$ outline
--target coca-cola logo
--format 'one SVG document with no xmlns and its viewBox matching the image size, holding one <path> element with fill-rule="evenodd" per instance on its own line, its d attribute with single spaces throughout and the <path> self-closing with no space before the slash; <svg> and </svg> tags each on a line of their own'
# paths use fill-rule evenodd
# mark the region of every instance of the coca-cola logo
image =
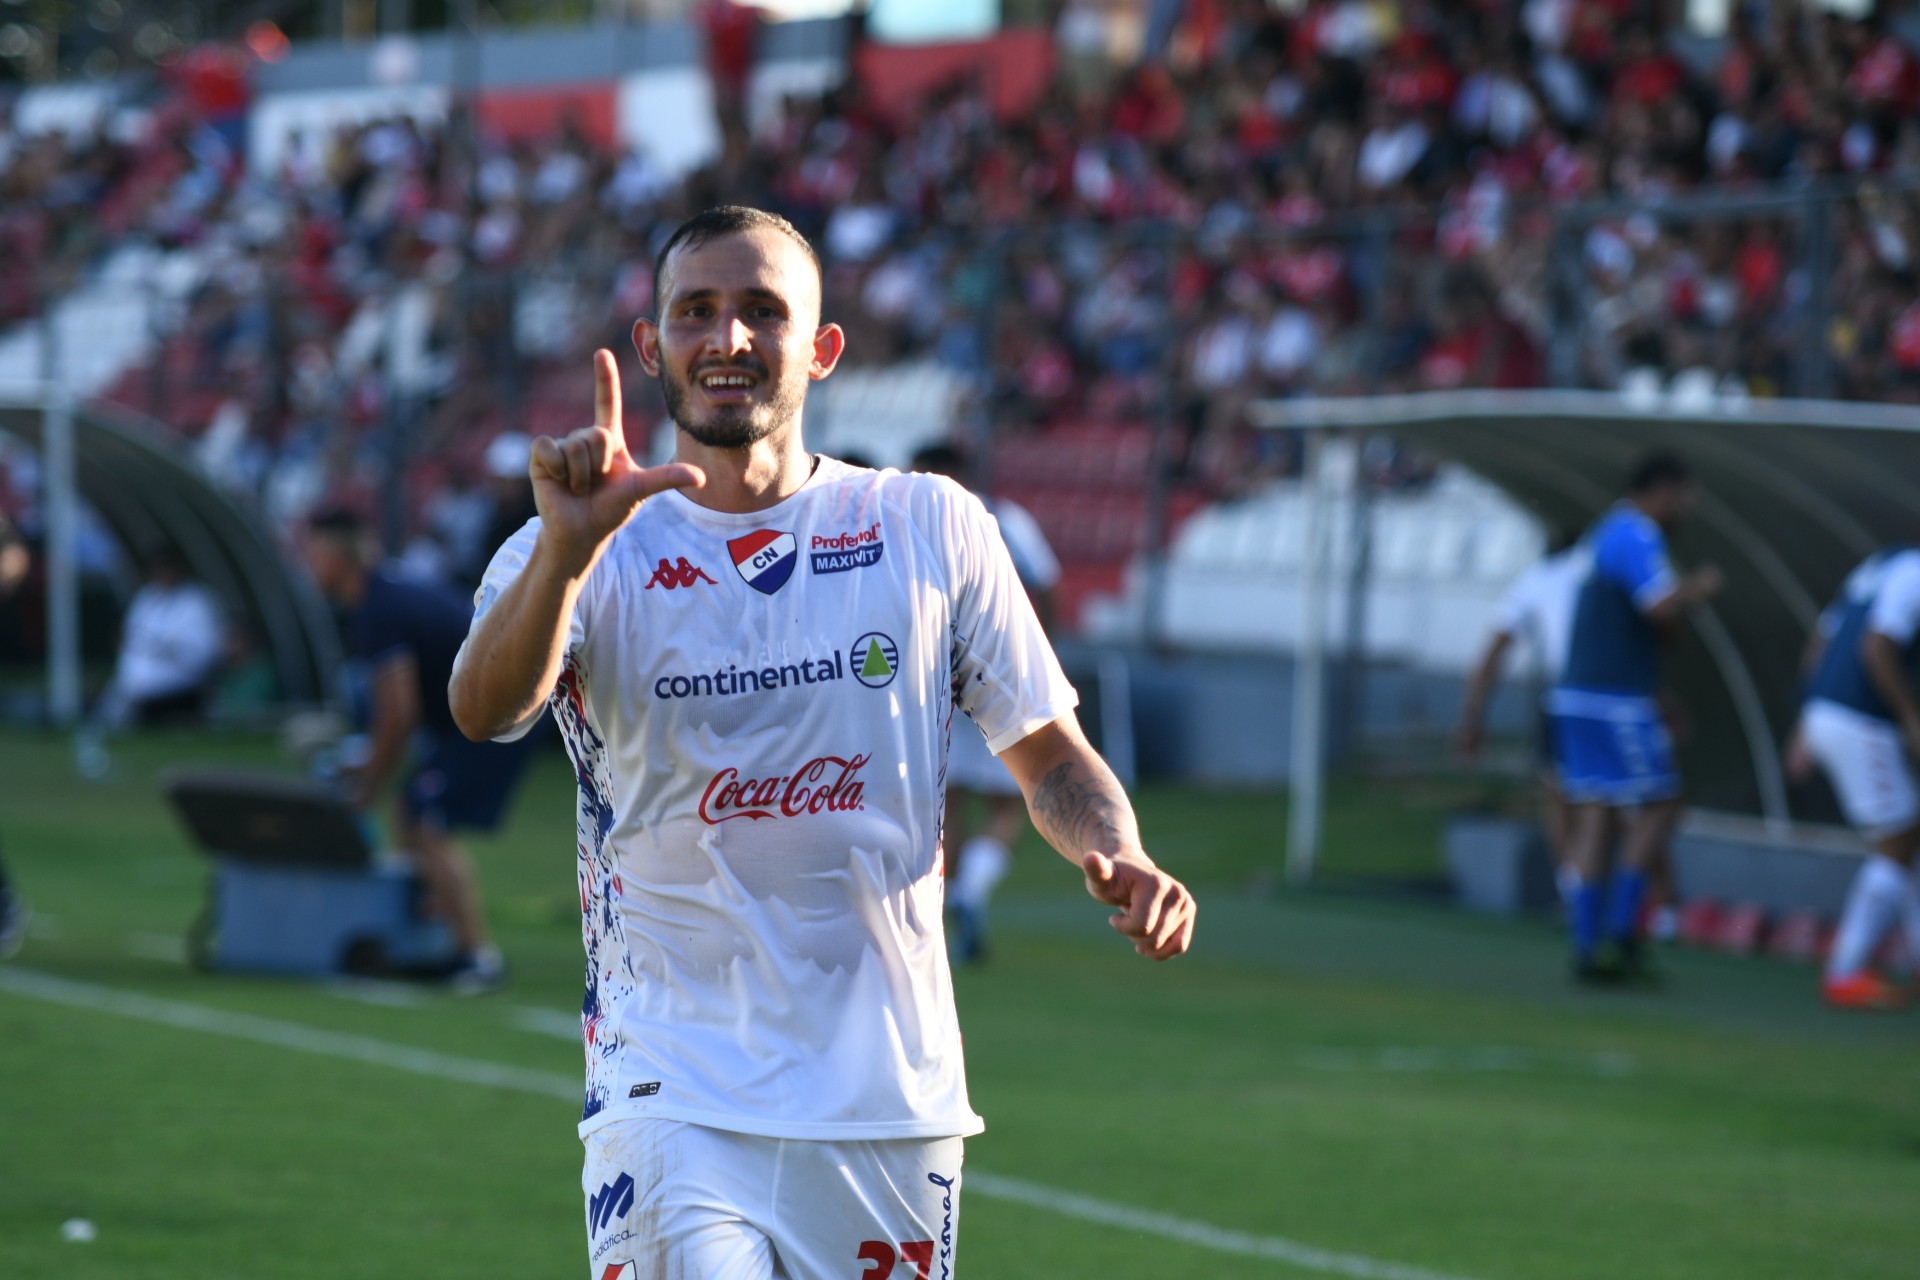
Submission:
<svg viewBox="0 0 1920 1280">
<path fill-rule="evenodd" d="M 738 818 L 760 819 L 864 810 L 863 784 L 856 776 L 871 758 L 867 753 L 851 757 L 821 756 L 808 761 L 790 773 L 743 778 L 733 766 L 716 773 L 703 792 L 697 812 L 709 826 Z"/>
</svg>

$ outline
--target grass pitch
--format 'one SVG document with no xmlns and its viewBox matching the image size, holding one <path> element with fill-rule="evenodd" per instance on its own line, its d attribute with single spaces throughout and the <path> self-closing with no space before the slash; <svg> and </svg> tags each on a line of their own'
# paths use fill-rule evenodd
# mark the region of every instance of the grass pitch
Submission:
<svg viewBox="0 0 1920 1280">
<path fill-rule="evenodd" d="M 1818 1008 L 1809 969 L 1676 953 L 1671 990 L 1652 997 L 1581 993 L 1564 983 L 1559 938 L 1539 926 L 1475 919 L 1416 903 L 1334 892 L 1248 897 L 1249 874 L 1276 858 L 1284 813 L 1273 797 L 1147 787 L 1138 798 L 1150 850 L 1187 876 L 1202 902 L 1196 954 L 1166 966 L 1146 966 L 1111 934 L 1066 864 L 1029 846 L 1003 894 L 992 964 L 957 977 L 974 1100 L 990 1129 L 968 1145 L 968 1173 L 989 1173 L 964 1200 L 960 1261 L 970 1280 L 1440 1275 L 1478 1280 L 1910 1277 L 1920 1254 L 1920 1020 L 1847 1018 Z M 585 1268 L 574 1104 L 522 1088 L 469 1083 L 35 998 L 0 982 L 0 1277 L 579 1277 Z M 153 776 L 169 762 L 272 760 L 261 741 L 162 737 L 124 744 L 109 784 L 76 780 L 61 740 L 0 733 L 0 848 L 41 921 L 11 971 L 224 1015 L 509 1067 L 546 1079 L 577 1078 L 580 1050 L 564 1036 L 580 990 L 568 779 L 558 759 L 542 762 L 503 834 L 474 845 L 514 982 L 505 993 L 469 1001 L 396 987 L 335 987 L 197 974 L 174 958 L 207 874 L 155 794 Z M 1431 869 L 1438 811 L 1460 795 L 1353 787 L 1337 793 L 1329 817 L 1331 867 L 1351 872 Z M 98 1227 L 92 1243 L 64 1241 L 61 1224 L 82 1217 Z"/>
</svg>

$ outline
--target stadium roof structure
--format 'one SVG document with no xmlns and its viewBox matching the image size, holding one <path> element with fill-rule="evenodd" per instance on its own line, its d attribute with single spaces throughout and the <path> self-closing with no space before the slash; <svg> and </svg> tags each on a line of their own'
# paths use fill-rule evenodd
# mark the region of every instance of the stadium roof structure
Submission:
<svg viewBox="0 0 1920 1280">
<path fill-rule="evenodd" d="M 339 640 L 330 612 L 304 574 L 291 569 L 263 524 L 211 483 L 183 454 L 177 440 L 136 415 L 92 404 L 73 409 L 74 487 L 125 548 L 136 553 L 160 546 L 174 550 L 191 575 L 210 586 L 234 618 L 251 622 L 272 658 L 285 696 L 295 702 L 325 702 L 339 658 Z M 43 450 L 51 399 L 39 393 L 0 394 L 0 430 Z"/>
<path fill-rule="evenodd" d="M 1656 448 L 1677 453 L 1696 471 L 1702 493 L 1696 516 L 1674 541 L 1673 554 L 1682 567 L 1714 562 L 1726 573 L 1728 588 L 1712 606 L 1698 613 L 1669 660 L 1668 679 L 1687 711 L 1679 752 L 1691 800 L 1710 807 L 1759 815 L 1779 831 L 1793 820 L 1831 820 L 1835 811 L 1824 787 L 1789 788 L 1782 775 L 1780 752 L 1797 716 L 1800 659 L 1815 619 L 1852 568 L 1877 547 L 1920 539 L 1920 408 L 1831 402 L 1755 400 L 1701 412 L 1634 404 L 1616 394 L 1567 391 L 1460 391 L 1396 396 L 1261 402 L 1254 418 L 1263 427 L 1383 432 L 1480 473 L 1536 514 L 1551 529 L 1583 529 L 1618 499 L 1635 460 Z"/>
</svg>

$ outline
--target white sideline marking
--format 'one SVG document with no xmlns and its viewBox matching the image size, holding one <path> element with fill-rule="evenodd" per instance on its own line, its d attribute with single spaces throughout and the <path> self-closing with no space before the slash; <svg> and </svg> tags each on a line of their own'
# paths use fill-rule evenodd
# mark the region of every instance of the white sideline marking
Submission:
<svg viewBox="0 0 1920 1280">
<path fill-rule="evenodd" d="M 582 1087 L 577 1077 L 413 1048 L 381 1040 L 101 986 L 0 964 L 0 990 L 72 1008 L 105 1012 L 163 1025 L 445 1079 L 577 1101 Z M 1128 1232 L 1143 1233 L 1219 1252 L 1285 1263 L 1298 1268 L 1360 1280 L 1468 1280 L 1462 1277 L 1358 1255 L 1333 1252 L 1279 1237 L 1255 1235 L 970 1168 L 962 1185 L 973 1193 L 1035 1207 Z"/>
<path fill-rule="evenodd" d="M 236 1038 L 272 1046 L 392 1068 L 421 1075 L 578 1101 L 582 1091 L 577 1077 L 444 1054 L 357 1035 L 335 1032 L 253 1015 L 114 989 L 0 964 L 0 990 L 71 1007 L 111 1013 L 168 1026 Z"/>
<path fill-rule="evenodd" d="M 1283 1262 L 1302 1269 L 1366 1280 L 1466 1280 L 1461 1277 L 1358 1255 L 1338 1253 L 1278 1237 L 1260 1236 L 1060 1190 L 1015 1178 L 970 1169 L 963 1172 L 963 1191 L 1042 1208 L 1127 1232 L 1142 1232 L 1224 1253 Z"/>
<path fill-rule="evenodd" d="M 1581 1074 L 1612 1078 L 1634 1074 L 1639 1066 L 1629 1054 L 1608 1051 L 1588 1053 L 1521 1049 L 1497 1046 L 1453 1048 L 1399 1046 L 1370 1050 L 1326 1049 L 1310 1050 L 1297 1055 L 1298 1064 L 1315 1069 L 1344 1072 L 1427 1073 L 1502 1073 L 1525 1072 Z"/>
</svg>

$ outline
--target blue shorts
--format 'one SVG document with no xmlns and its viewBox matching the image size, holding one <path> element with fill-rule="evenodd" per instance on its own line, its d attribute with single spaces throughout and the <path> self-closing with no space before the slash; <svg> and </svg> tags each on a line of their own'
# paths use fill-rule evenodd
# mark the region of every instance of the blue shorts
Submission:
<svg viewBox="0 0 1920 1280">
<path fill-rule="evenodd" d="M 475 743 L 456 733 L 421 733 L 418 762 L 405 787 L 401 803 L 409 819 L 445 830 L 464 829 L 490 831 L 499 824 L 525 761 L 533 734 L 512 743 Z"/>
<path fill-rule="evenodd" d="M 1681 793 L 1681 783 L 1673 758 L 1671 736 L 1653 697 L 1556 688 L 1548 697 L 1555 765 L 1562 794 L 1572 803 L 1599 803 L 1621 807 L 1674 798 Z"/>
</svg>

